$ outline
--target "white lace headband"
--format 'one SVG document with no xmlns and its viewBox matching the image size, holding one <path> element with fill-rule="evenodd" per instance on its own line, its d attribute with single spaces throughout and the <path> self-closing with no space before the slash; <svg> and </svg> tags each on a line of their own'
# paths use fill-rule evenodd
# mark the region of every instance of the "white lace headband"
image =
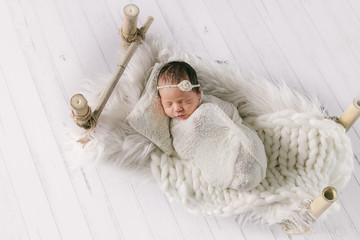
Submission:
<svg viewBox="0 0 360 240">
<path fill-rule="evenodd" d="M 157 86 L 157 89 L 168 88 L 174 87 L 178 87 L 181 91 L 188 91 L 192 90 L 192 88 L 196 87 L 200 87 L 200 84 L 193 85 L 189 82 L 191 81 L 186 80 L 182 80 L 179 84 L 175 85 L 171 85 Z"/>
</svg>

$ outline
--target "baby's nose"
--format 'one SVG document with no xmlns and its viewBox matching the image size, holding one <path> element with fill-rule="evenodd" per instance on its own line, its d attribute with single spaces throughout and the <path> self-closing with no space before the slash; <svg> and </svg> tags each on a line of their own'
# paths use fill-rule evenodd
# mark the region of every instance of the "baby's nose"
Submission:
<svg viewBox="0 0 360 240">
<path fill-rule="evenodd" d="M 181 105 L 177 104 L 175 106 L 175 111 L 178 112 L 183 111 L 183 109 Z"/>
</svg>

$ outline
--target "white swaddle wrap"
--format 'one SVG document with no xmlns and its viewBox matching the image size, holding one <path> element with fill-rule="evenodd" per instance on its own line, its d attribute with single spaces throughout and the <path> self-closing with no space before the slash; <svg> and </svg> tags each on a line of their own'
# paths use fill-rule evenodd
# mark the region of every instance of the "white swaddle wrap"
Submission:
<svg viewBox="0 0 360 240">
<path fill-rule="evenodd" d="M 235 188 L 241 190 L 249 190 L 257 186 L 265 176 L 267 163 L 264 147 L 256 132 L 243 125 L 236 108 L 230 103 L 225 102 L 213 96 L 203 96 L 203 102 L 192 114 L 187 120 L 172 119 L 170 125 L 171 134 L 173 138 L 173 146 L 179 156 L 184 159 L 191 161 L 199 167 L 202 174 L 208 183 L 214 186 L 224 188 Z"/>
</svg>

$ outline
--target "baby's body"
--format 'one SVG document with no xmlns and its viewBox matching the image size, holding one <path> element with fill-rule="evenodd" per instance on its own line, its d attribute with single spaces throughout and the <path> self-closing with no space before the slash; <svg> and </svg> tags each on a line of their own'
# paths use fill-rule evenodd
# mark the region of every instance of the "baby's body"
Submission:
<svg viewBox="0 0 360 240">
<path fill-rule="evenodd" d="M 233 104 L 221 100 L 212 96 L 204 96 L 201 105 L 187 119 L 183 120 L 175 118 L 171 120 L 170 127 L 174 148 L 178 155 L 183 159 L 187 159 L 199 167 L 203 176 L 208 183 L 216 187 L 225 188 L 229 187 L 241 190 L 249 190 L 257 186 L 265 176 L 266 168 L 266 158 L 263 145 L 255 132 L 242 124 L 242 120 Z"/>
<path fill-rule="evenodd" d="M 263 145 L 256 133 L 242 124 L 242 120 L 237 110 L 233 104 L 221 100 L 212 96 L 202 96 L 200 84 L 198 84 L 195 70 L 189 65 L 183 62 L 172 62 L 165 65 L 160 71 L 158 79 L 158 87 L 160 99 L 165 113 L 171 118 L 170 130 L 172 135 L 174 149 L 181 158 L 189 160 L 198 166 L 203 176 L 208 183 L 217 187 L 226 188 L 230 187 L 242 190 L 249 190 L 257 186 L 265 176 L 267 162 Z"/>
</svg>

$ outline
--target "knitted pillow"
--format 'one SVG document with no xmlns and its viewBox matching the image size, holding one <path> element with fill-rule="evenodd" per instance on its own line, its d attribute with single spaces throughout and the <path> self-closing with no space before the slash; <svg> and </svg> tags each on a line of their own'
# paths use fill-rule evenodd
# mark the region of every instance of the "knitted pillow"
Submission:
<svg viewBox="0 0 360 240">
<path fill-rule="evenodd" d="M 156 63 L 153 68 L 144 90 L 141 97 L 127 118 L 127 121 L 131 127 L 141 134 L 146 137 L 159 147 L 162 151 L 169 155 L 173 152 L 172 141 L 170 133 L 169 126 L 170 119 L 165 113 L 162 107 L 157 91 L 157 77 L 159 69 L 160 64 Z"/>
</svg>

